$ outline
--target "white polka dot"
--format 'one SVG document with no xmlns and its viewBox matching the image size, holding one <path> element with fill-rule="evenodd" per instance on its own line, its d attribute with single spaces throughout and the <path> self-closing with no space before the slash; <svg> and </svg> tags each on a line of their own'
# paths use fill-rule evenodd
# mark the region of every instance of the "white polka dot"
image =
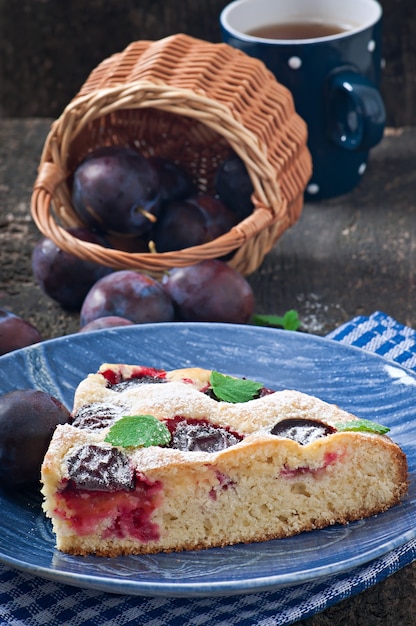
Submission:
<svg viewBox="0 0 416 626">
<path fill-rule="evenodd" d="M 297 57 L 298 56 L 293 56 L 288 59 L 288 64 L 291 69 L 298 69 L 302 66 L 302 62 L 301 58 Z"/>
<path fill-rule="evenodd" d="M 358 169 L 358 173 L 361 175 L 363 175 L 366 169 L 367 165 L 366 163 L 362 163 L 359 167 Z"/>
<path fill-rule="evenodd" d="M 368 43 L 367 48 L 369 52 L 373 52 L 375 50 L 376 46 L 376 44 L 374 40 L 370 40 Z"/>
<path fill-rule="evenodd" d="M 320 190 L 320 189 L 319 185 L 315 183 L 312 183 L 308 185 L 306 189 L 309 194 L 313 195 L 317 194 Z"/>
</svg>

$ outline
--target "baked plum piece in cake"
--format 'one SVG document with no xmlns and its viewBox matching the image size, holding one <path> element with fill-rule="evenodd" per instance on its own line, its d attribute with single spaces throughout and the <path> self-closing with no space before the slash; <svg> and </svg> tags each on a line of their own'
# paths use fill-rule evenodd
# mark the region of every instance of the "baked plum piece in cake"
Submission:
<svg viewBox="0 0 416 626">
<path fill-rule="evenodd" d="M 258 383 L 199 368 L 181 369 L 169 371 L 126 364 L 103 364 L 97 373 L 88 375 L 76 389 L 71 423 L 57 427 L 42 467 L 44 510 L 52 520 L 58 549 L 76 555 L 94 554 L 108 556 L 197 549 L 280 538 L 338 523 L 342 524 L 379 513 L 399 503 L 408 490 L 406 454 L 385 433 L 388 429 L 367 420 L 361 420 L 334 405 L 295 390 L 273 391 Z"/>
</svg>

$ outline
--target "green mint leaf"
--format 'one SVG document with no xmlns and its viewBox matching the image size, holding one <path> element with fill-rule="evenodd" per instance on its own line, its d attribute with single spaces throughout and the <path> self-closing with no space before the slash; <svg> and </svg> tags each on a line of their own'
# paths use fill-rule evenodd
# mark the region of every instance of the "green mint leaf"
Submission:
<svg viewBox="0 0 416 626">
<path fill-rule="evenodd" d="M 390 428 L 387 427 L 367 419 L 358 419 L 336 424 L 336 430 L 342 432 L 346 431 L 367 432 L 371 432 L 382 435 L 389 432 Z"/>
<path fill-rule="evenodd" d="M 116 421 L 110 429 L 105 439 L 105 441 L 115 446 L 126 447 L 139 447 L 160 446 L 168 444 L 172 438 L 169 430 L 165 424 L 151 415 L 134 415 L 132 416 L 123 416 L 120 420 Z"/>
<path fill-rule="evenodd" d="M 240 403 L 249 401 L 255 398 L 263 387 L 262 383 L 257 382 L 245 379 L 240 379 L 225 375 L 222 374 L 216 371 L 212 371 L 210 378 L 210 383 L 215 396 L 220 400 L 231 403 Z"/>
<path fill-rule="evenodd" d="M 298 330 L 301 324 L 298 315 L 297 311 L 292 309 L 286 312 L 283 316 L 271 315 L 267 315 L 257 314 L 253 315 L 251 322 L 255 325 L 262 326 L 269 326 L 282 328 L 285 330 L 291 330 L 295 331 Z"/>
</svg>

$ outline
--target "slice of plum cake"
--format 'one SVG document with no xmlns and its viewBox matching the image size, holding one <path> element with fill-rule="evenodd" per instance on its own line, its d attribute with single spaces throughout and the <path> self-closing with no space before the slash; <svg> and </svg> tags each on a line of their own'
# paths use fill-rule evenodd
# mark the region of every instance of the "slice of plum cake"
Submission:
<svg viewBox="0 0 416 626">
<path fill-rule="evenodd" d="M 236 378 L 201 368 L 166 370 L 123 364 L 103 364 L 97 373 L 88 375 L 76 389 L 71 423 L 57 427 L 42 466 L 44 511 L 52 520 L 58 550 L 77 555 L 93 554 L 107 556 L 199 549 L 280 538 L 338 523 L 343 524 L 379 513 L 399 503 L 408 490 L 406 455 L 386 434 L 387 429 L 373 422 L 362 420 L 333 405 L 295 390 L 273 391 L 254 381 Z"/>
</svg>

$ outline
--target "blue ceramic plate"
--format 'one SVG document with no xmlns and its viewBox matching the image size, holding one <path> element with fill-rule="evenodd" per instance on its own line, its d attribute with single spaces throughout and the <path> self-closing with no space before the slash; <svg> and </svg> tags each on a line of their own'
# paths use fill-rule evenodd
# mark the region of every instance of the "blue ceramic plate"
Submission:
<svg viewBox="0 0 416 626">
<path fill-rule="evenodd" d="M 258 380 L 275 389 L 294 388 L 337 404 L 363 418 L 374 420 L 389 426 L 391 437 L 402 446 L 408 457 L 411 481 L 409 494 L 402 504 L 378 516 L 362 521 L 303 534 L 287 539 L 201 551 L 116 558 L 72 557 L 56 551 L 50 525 L 42 515 L 39 494 L 28 490 L 10 496 L 0 491 L 0 560 L 16 568 L 63 583 L 117 593 L 156 596 L 200 596 L 240 594 L 274 589 L 345 572 L 385 554 L 416 536 L 416 413 L 415 392 L 416 378 L 413 374 L 374 355 L 318 337 L 268 328 L 198 323 L 186 324 L 175 323 L 137 326 L 103 330 L 59 338 L 0 357 L 0 393 L 16 388 L 35 387 L 52 393 L 70 407 L 75 386 L 89 373 L 96 371 L 102 362 L 135 363 L 169 369 L 196 365 Z"/>
</svg>

